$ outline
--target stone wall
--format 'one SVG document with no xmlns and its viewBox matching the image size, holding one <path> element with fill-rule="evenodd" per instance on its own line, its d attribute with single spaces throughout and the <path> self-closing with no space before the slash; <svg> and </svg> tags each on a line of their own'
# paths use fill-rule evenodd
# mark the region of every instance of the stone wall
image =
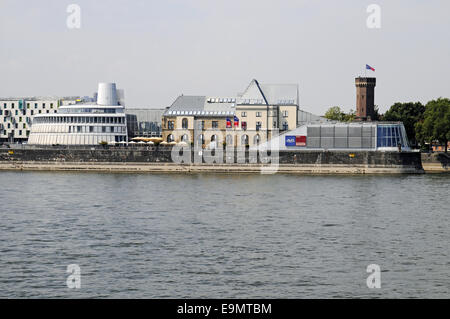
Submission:
<svg viewBox="0 0 450 319">
<path fill-rule="evenodd" d="M 172 163 L 171 147 L 115 148 L 90 148 L 75 149 L 62 148 L 12 149 L 0 148 L 0 162 L 49 162 L 114 163 Z M 381 167 L 402 166 L 422 170 L 421 153 L 411 152 L 385 152 L 363 151 L 354 152 L 344 151 L 279 151 L 279 164 L 294 165 L 364 165 Z M 247 151 L 245 155 L 245 161 L 236 154 L 223 154 L 224 158 L 222 164 L 231 162 L 242 164 L 248 163 L 253 164 L 261 163 L 261 157 Z M 212 156 L 207 156 L 208 152 L 202 151 L 203 163 L 213 164 Z M 194 162 L 194 152 L 190 154 L 191 162 Z"/>
<path fill-rule="evenodd" d="M 436 173 L 445 172 L 450 172 L 450 154 L 448 154 L 436 152 L 437 153 L 422 153 L 421 155 L 421 159 L 423 167 L 426 172 Z"/>
</svg>

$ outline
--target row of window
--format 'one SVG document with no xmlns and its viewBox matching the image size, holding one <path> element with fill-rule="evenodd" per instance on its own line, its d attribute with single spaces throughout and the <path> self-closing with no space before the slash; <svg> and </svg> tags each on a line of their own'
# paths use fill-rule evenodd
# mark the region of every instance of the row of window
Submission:
<svg viewBox="0 0 450 319">
<path fill-rule="evenodd" d="M 249 136 L 245 134 L 241 136 L 241 145 L 248 145 L 249 143 Z M 253 139 L 253 144 L 257 145 L 261 142 L 261 138 L 259 134 L 256 134 Z M 226 138 L 226 144 L 229 145 L 233 145 L 233 136 L 231 135 L 227 135 Z M 204 145 L 205 143 L 205 139 L 203 134 L 200 134 L 198 138 L 198 143 Z M 181 136 L 181 142 L 189 142 L 189 135 L 185 134 Z M 167 136 L 167 142 L 175 142 L 175 139 L 172 133 Z M 217 142 L 218 138 L 217 135 L 212 135 L 209 142 L 213 143 Z"/>
<path fill-rule="evenodd" d="M 98 114 L 113 114 L 118 113 L 115 108 L 61 108 L 59 111 L 60 114 L 75 113 L 86 113 L 93 114 L 91 113 Z"/>
<path fill-rule="evenodd" d="M 182 123 L 182 129 L 188 129 L 188 120 L 183 118 Z M 168 121 L 167 124 L 167 129 L 172 130 L 174 129 L 174 121 Z M 219 127 L 219 122 L 217 121 L 212 121 L 211 129 L 218 129 Z M 261 130 L 262 126 L 262 122 L 257 120 L 256 125 L 256 129 L 257 131 Z M 201 130 L 205 130 L 205 121 L 200 121 L 199 124 L 199 129 Z M 247 130 L 247 124 L 246 120 L 241 122 L 241 127 L 243 130 Z M 285 120 L 283 123 L 283 130 L 288 130 L 289 128 L 288 124 Z M 278 122 L 274 120 L 273 124 L 273 128 L 277 128 L 278 126 Z M 227 128 L 231 128 L 232 126 L 231 121 L 227 123 Z"/>
<path fill-rule="evenodd" d="M 16 103 L 12 102 L 8 103 L 3 103 L 3 107 L 4 109 L 8 108 L 8 104 L 11 109 L 15 109 L 16 105 Z M 41 107 L 44 109 L 47 107 L 46 103 L 41 103 Z M 54 108 L 54 103 L 49 103 L 50 110 Z M 30 103 L 26 103 L 27 109 L 30 109 L 31 107 Z M 38 105 L 38 103 L 34 103 L 34 107 L 36 110 L 39 106 Z M 22 108 L 22 104 L 20 101 L 17 106 L 21 109 Z"/>
<path fill-rule="evenodd" d="M 29 117 L 22 118 L 22 117 L 15 118 L 13 117 L 5 117 L 4 116 L 3 121 L 1 117 L 0 118 L 0 124 L 3 123 L 7 123 L 9 121 L 10 123 L 23 122 L 30 123 L 31 125 L 31 118 Z"/>
<path fill-rule="evenodd" d="M 122 135 L 117 135 L 115 136 L 111 135 L 107 136 L 87 135 L 54 135 L 40 134 L 31 135 L 29 142 L 30 144 L 47 145 L 55 144 L 76 145 L 97 145 L 101 142 L 107 142 L 109 143 L 113 141 L 118 142 L 127 142 L 127 137 Z"/>
<path fill-rule="evenodd" d="M 90 123 L 113 124 L 125 124 L 125 117 L 91 117 L 69 116 L 52 116 L 48 117 L 35 117 L 33 123 L 39 124 L 54 123 Z"/>
<path fill-rule="evenodd" d="M 41 126 L 33 128 L 33 132 L 40 133 L 117 133 L 126 134 L 126 127 L 124 126 L 76 126 L 54 125 L 49 126 Z"/>
<path fill-rule="evenodd" d="M 19 124 L 21 124 L 21 125 L 23 129 L 27 128 L 27 127 L 26 123 L 15 123 L 12 125 L 12 123 L 1 124 L 0 122 L 0 127 L 3 128 L 9 129 L 13 128 L 17 129 L 19 128 Z"/>
<path fill-rule="evenodd" d="M 30 133 L 30 131 L 28 130 L 13 130 L 10 132 L 11 136 L 21 136 L 25 133 L 26 136 L 28 137 Z M 9 133 L 5 130 L 3 130 L 2 135 L 7 136 L 8 134 Z"/>
<path fill-rule="evenodd" d="M 276 116 L 276 111 L 269 111 L 269 116 L 274 117 L 272 116 Z M 288 117 L 289 113 L 288 111 L 283 111 L 282 113 L 283 117 Z M 258 111 L 256 112 L 255 113 L 256 117 L 262 117 L 262 112 Z M 241 112 L 241 117 L 247 117 L 247 113 L 248 112 L 245 111 Z"/>
<path fill-rule="evenodd" d="M 10 110 L 0 110 L 0 116 L 3 115 L 5 116 L 5 121 L 6 119 L 6 117 L 10 117 L 14 115 L 13 114 L 16 116 L 23 115 L 23 116 L 27 115 L 27 111 L 24 109 L 20 110 L 16 110 L 13 112 Z M 34 110 L 31 110 L 29 115 L 33 116 L 35 114 Z M 35 113 L 38 114 L 43 114 L 43 110 L 39 110 Z M 51 112 L 50 110 L 46 110 L 44 114 L 50 114 Z M 54 110 L 53 113 L 56 113 L 56 110 Z"/>
</svg>

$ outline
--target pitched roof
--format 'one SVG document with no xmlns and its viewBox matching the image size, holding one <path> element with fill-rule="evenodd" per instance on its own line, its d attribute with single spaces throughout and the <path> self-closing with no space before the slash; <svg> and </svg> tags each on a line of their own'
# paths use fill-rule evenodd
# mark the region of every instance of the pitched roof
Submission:
<svg viewBox="0 0 450 319">
<path fill-rule="evenodd" d="M 298 99 L 299 92 L 297 84 L 260 84 L 257 80 L 253 79 L 243 94 L 240 97 L 242 101 L 249 100 L 267 100 L 268 105 L 277 105 L 284 104 L 295 105 L 299 105 L 299 97 Z"/>
<path fill-rule="evenodd" d="M 226 116 L 233 115 L 235 110 L 235 103 L 221 102 L 213 102 L 213 100 L 205 96 L 190 96 L 180 95 L 174 102 L 165 112 L 164 115 L 185 115 L 208 116 Z M 220 99 L 213 99 L 218 100 Z"/>
</svg>

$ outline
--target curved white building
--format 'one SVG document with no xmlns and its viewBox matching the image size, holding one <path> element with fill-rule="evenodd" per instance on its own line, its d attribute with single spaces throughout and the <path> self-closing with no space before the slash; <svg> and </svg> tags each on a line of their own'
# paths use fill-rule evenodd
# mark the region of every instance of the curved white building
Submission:
<svg viewBox="0 0 450 319">
<path fill-rule="evenodd" d="M 126 116 L 124 110 L 124 106 L 120 105 L 117 93 L 116 85 L 113 83 L 99 83 L 97 103 L 79 104 L 61 106 L 55 114 L 48 114 L 36 115 L 34 118 L 28 144 L 41 145 L 97 145 L 101 143 L 110 143 L 127 142 L 127 129 Z"/>
</svg>

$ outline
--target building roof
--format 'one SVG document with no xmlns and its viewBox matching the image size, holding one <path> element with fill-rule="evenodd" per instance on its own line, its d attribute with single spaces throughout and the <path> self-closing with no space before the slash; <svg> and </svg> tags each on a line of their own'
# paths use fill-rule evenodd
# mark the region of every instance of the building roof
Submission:
<svg viewBox="0 0 450 319">
<path fill-rule="evenodd" d="M 231 99 L 224 99 L 208 98 L 205 96 L 192 96 L 180 95 L 174 102 L 165 112 L 164 115 L 180 115 L 203 116 L 225 116 L 234 115 L 235 103 L 224 101 L 231 101 Z"/>
<path fill-rule="evenodd" d="M 176 115 L 213 116 L 225 116 L 234 115 L 235 111 L 236 105 L 256 104 L 257 105 L 299 105 L 299 100 L 298 96 L 299 92 L 297 84 L 261 84 L 256 80 L 252 80 L 245 91 L 236 98 L 224 98 L 201 96 L 190 96 L 182 95 L 177 98 L 164 114 L 165 116 Z"/>
<path fill-rule="evenodd" d="M 0 97 L 0 101 L 18 101 L 22 100 L 29 101 L 47 101 L 66 100 L 73 100 L 80 99 L 80 97 L 74 97 L 76 96 L 70 97 L 63 97 L 49 96 L 47 97 Z"/>
<path fill-rule="evenodd" d="M 299 105 L 299 90 L 297 84 L 261 84 L 255 79 L 251 81 L 245 92 L 240 95 L 240 99 L 239 104 L 255 104 L 251 102 L 259 101 L 260 103 L 262 99 L 265 105 L 266 101 L 270 105 Z"/>
</svg>

